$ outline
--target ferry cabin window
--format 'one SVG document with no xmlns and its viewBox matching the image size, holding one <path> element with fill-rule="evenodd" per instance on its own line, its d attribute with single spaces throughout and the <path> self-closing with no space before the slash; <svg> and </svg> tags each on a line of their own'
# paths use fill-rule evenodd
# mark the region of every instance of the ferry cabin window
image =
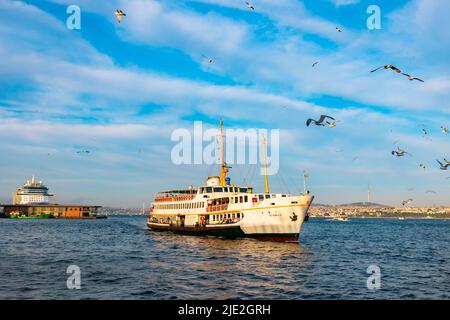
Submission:
<svg viewBox="0 0 450 320">
<path fill-rule="evenodd" d="M 271 198 L 270 197 L 270 194 L 266 194 L 265 197 L 267 199 Z"/>
<path fill-rule="evenodd" d="M 242 203 L 243 201 L 243 196 L 240 196 L 239 198 L 239 202 Z"/>
<path fill-rule="evenodd" d="M 244 196 L 244 202 L 248 202 L 248 196 L 246 196 L 248 195 Z"/>
<path fill-rule="evenodd" d="M 261 195 L 257 196 L 259 197 L 259 200 L 264 200 L 264 195 L 259 194 Z"/>
</svg>

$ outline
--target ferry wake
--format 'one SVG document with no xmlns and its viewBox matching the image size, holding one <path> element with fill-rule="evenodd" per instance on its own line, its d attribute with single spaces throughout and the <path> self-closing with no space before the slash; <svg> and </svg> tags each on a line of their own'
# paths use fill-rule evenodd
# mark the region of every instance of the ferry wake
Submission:
<svg viewBox="0 0 450 320">
<path fill-rule="evenodd" d="M 222 128 L 223 124 L 221 120 L 220 126 L 221 168 L 220 176 L 208 177 L 205 184 L 195 189 L 191 187 L 184 189 L 159 192 L 153 201 L 147 223 L 149 229 L 155 231 L 170 231 L 181 234 L 218 236 L 232 239 L 246 237 L 269 241 L 294 242 L 298 241 L 303 222 L 308 221 L 308 211 L 314 197 L 308 193 L 298 195 L 275 193 L 270 194 L 266 166 L 266 148 L 265 141 L 263 137 L 264 151 L 264 167 L 265 193 L 255 193 L 253 188 L 233 185 L 227 175 L 229 168 L 224 161 Z"/>
</svg>

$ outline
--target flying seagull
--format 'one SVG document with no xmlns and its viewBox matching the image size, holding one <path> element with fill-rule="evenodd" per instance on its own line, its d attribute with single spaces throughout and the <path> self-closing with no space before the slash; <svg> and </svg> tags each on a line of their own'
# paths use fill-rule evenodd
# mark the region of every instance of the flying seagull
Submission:
<svg viewBox="0 0 450 320">
<path fill-rule="evenodd" d="M 312 65 L 313 68 L 320 63 L 318 62 L 314 62 Z"/>
<path fill-rule="evenodd" d="M 386 66 L 382 66 L 371 71 L 372 73 L 377 71 L 383 68 L 386 69 L 390 69 L 395 72 L 400 73 L 401 73 L 401 70 L 392 65 L 384 65 Z"/>
<path fill-rule="evenodd" d="M 414 200 L 410 198 L 406 200 L 405 199 L 402 203 L 402 206 L 404 206 L 409 203 L 413 201 Z"/>
<path fill-rule="evenodd" d="M 441 161 L 437 160 L 435 160 L 439 163 L 441 171 L 442 170 L 447 170 L 450 165 L 450 162 L 445 159 L 443 160 L 447 163 L 445 164 L 444 165 Z"/>
<path fill-rule="evenodd" d="M 398 149 L 391 152 L 393 156 L 394 155 L 398 157 L 401 157 L 405 155 L 406 154 L 408 154 L 408 152 L 407 152 L 404 150 L 403 150 L 399 147 L 396 148 Z"/>
<path fill-rule="evenodd" d="M 122 19 L 122 16 L 126 16 L 126 14 L 120 9 L 116 9 L 115 14 L 117 17 L 119 25 L 120 24 Z"/>
<path fill-rule="evenodd" d="M 313 123 L 318 126 L 324 126 L 326 125 L 322 122 L 327 118 L 328 118 L 332 120 L 336 120 L 334 118 L 327 115 L 321 115 L 319 119 L 319 120 L 315 121 L 317 120 L 311 119 L 311 118 L 307 120 L 306 125 L 308 126 L 312 123 Z"/>
<path fill-rule="evenodd" d="M 433 190 L 427 190 L 426 193 L 432 193 L 437 194 L 437 192 Z"/>
<path fill-rule="evenodd" d="M 209 64 L 213 63 L 214 60 L 211 58 L 204 55 L 202 55 Z"/>
<path fill-rule="evenodd" d="M 449 134 L 449 130 L 448 127 L 442 126 L 440 127 L 443 133 L 448 134 Z"/>
<path fill-rule="evenodd" d="M 418 165 L 424 170 L 426 170 L 426 166 L 423 164 Z"/>
<path fill-rule="evenodd" d="M 342 29 L 338 26 L 336 26 L 336 31 L 340 33 L 342 32 Z"/>
<path fill-rule="evenodd" d="M 408 80 L 412 81 L 416 80 L 422 82 L 426 82 L 421 79 L 416 77 L 414 77 L 408 74 L 404 73 L 401 74 L 405 75 L 408 79 Z"/>
<path fill-rule="evenodd" d="M 91 152 L 88 150 L 83 150 L 75 152 L 78 154 L 84 154 L 82 153 L 87 154 L 88 154 Z"/>
<path fill-rule="evenodd" d="M 253 5 L 251 3 L 247 2 L 246 3 L 247 8 L 248 8 L 252 10 L 256 10 L 255 9 Z"/>
</svg>

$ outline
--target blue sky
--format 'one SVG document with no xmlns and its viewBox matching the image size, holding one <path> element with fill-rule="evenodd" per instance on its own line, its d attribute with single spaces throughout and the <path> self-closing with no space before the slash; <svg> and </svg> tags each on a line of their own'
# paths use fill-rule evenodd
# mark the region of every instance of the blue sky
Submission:
<svg viewBox="0 0 450 320">
<path fill-rule="evenodd" d="M 175 143 L 169 140 L 175 128 L 193 128 L 193 121 L 204 121 L 205 126 L 216 126 L 221 117 L 230 128 L 275 128 L 281 131 L 281 168 L 279 174 L 270 178 L 272 191 L 297 192 L 302 189 L 301 172 L 306 169 L 310 174 L 309 186 L 319 203 L 342 203 L 365 200 L 368 182 L 371 186 L 374 201 L 394 205 L 411 196 L 415 205 L 450 205 L 450 172 L 440 171 L 435 159 L 450 158 L 450 136 L 442 133 L 439 126 L 450 126 L 450 18 L 450 2 L 443 0 L 359 0 L 254 0 L 255 11 L 247 9 L 243 0 L 158 1 L 154 0 L 80 1 L 20 1 L 0 0 L 0 121 L 0 201 L 7 202 L 16 187 L 34 174 L 47 183 L 60 202 L 85 202 L 103 205 L 138 207 L 158 190 L 202 184 L 206 175 L 214 174 L 217 168 L 171 164 L 170 152 Z M 236 166 L 230 174 L 234 182 L 243 183 L 243 177 L 262 191 L 263 181 L 254 168 Z M 402 76 L 383 70 L 373 74 L 368 71 L 385 64 L 392 64 L 424 79 L 425 83 L 409 82 Z M 339 120 L 337 128 L 305 127 L 306 118 L 329 114 Z M 367 30 L 367 7 L 373 3 L 382 9 L 382 30 Z M 66 29 L 67 6 L 72 4 L 81 7 L 81 30 Z M 412 156 L 398 159 L 389 153 L 398 146 L 410 152 Z M 119 26 L 113 13 L 117 7 L 128 13 Z M 423 137 L 421 123 L 429 130 L 429 140 Z M 202 55 L 214 57 L 214 64 L 208 64 Z M 88 155 L 76 154 L 81 149 L 92 150 Z M 425 172 L 418 165 L 422 163 L 428 167 Z M 335 32 L 338 25 L 344 32 Z"/>
</svg>

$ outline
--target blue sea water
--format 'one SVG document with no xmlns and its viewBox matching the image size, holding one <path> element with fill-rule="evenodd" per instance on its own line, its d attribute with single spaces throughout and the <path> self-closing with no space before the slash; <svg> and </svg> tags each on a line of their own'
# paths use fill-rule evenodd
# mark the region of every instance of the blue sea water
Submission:
<svg viewBox="0 0 450 320">
<path fill-rule="evenodd" d="M 111 217 L 98 220 L 18 220 L 0 219 L 0 299 L 450 299 L 450 220 L 430 220 L 351 219 L 347 222 L 312 219 L 304 224 L 299 243 L 277 243 L 252 240 L 228 240 L 210 237 L 181 236 L 168 233 L 157 233 L 147 230 L 145 217 Z M 66 283 L 69 276 L 66 272 L 69 265 L 78 265 L 81 271 L 81 289 L 68 289 Z M 367 269 L 371 264 L 380 267 L 380 289 L 367 289 Z"/>
</svg>

